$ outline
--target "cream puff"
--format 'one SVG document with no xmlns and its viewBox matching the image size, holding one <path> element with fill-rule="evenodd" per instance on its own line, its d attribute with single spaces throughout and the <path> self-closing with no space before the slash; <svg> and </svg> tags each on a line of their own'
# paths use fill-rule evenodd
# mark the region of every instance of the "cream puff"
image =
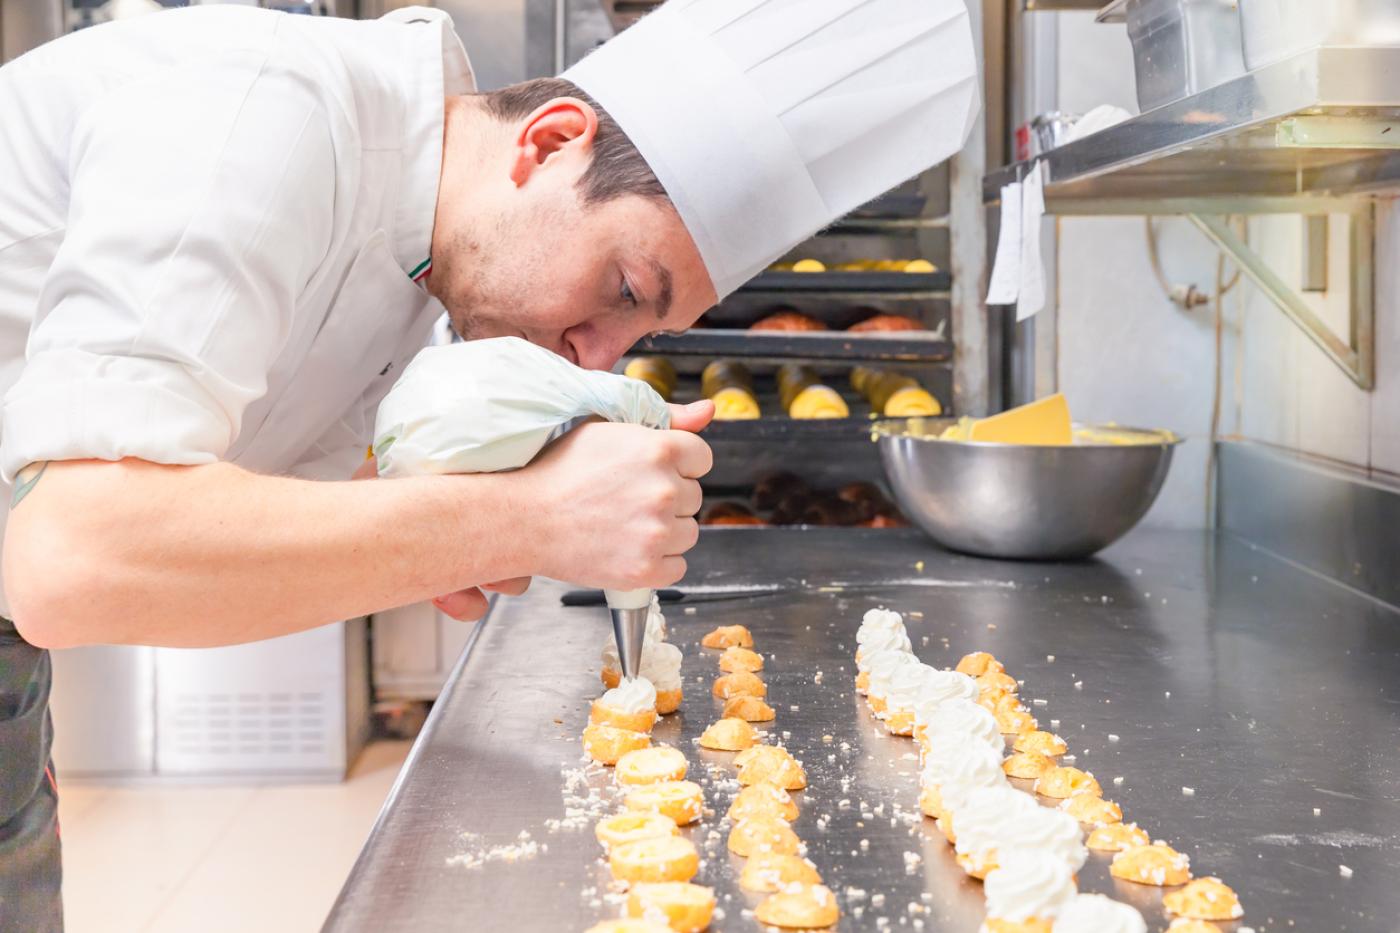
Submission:
<svg viewBox="0 0 1400 933">
<path fill-rule="evenodd" d="M 656 707 L 658 714 L 665 715 L 675 712 L 683 698 L 681 675 L 682 655 L 681 648 L 659 640 L 648 640 L 644 645 L 639 675 L 652 682 L 657 694 Z M 605 650 L 605 664 L 603 672 L 603 681 L 610 689 L 619 686 L 622 678 L 615 645 L 610 644 L 611 655 Z"/>
<path fill-rule="evenodd" d="M 1153 843 L 1123 850 L 1115 856 L 1110 866 L 1110 872 L 1113 877 L 1141 884 L 1157 886 L 1173 886 L 1186 884 L 1190 879 L 1189 858 L 1164 843 Z"/>
<path fill-rule="evenodd" d="M 1004 741 L 994 715 L 974 702 L 964 699 L 950 699 L 932 708 L 916 708 L 914 734 L 925 754 L 946 737 L 967 737 L 983 744 L 1000 754 L 1004 748 Z"/>
<path fill-rule="evenodd" d="M 725 751 L 740 751 L 753 747 L 758 741 L 758 735 L 752 726 L 743 718 L 723 718 L 710 725 L 700 737 L 699 744 L 706 749 Z"/>
<path fill-rule="evenodd" d="M 1044 731 L 1036 730 L 1018 735 L 1014 743 L 1013 747 L 1016 752 L 1033 752 L 1053 758 L 1064 754 L 1068 751 L 1067 743 L 1056 734 Z"/>
<path fill-rule="evenodd" d="M 766 697 L 766 687 L 761 678 L 750 672 L 742 671 L 723 675 L 716 679 L 713 686 L 713 696 L 720 699 L 728 699 L 738 696 L 752 696 L 760 699 Z"/>
<path fill-rule="evenodd" d="M 753 638 L 749 630 L 743 625 L 719 626 L 704 636 L 701 643 L 703 648 L 723 649 L 735 646 L 747 648 L 752 648 L 754 644 Z"/>
<path fill-rule="evenodd" d="M 902 616 L 897 612 L 885 609 L 872 609 L 865 614 L 856 634 L 856 660 L 859 666 L 865 655 L 875 650 L 887 650 L 893 648 L 910 652 L 912 648 Z"/>
<path fill-rule="evenodd" d="M 886 709 L 882 716 L 889 730 L 896 735 L 912 735 L 917 724 L 943 704 L 955 700 L 970 700 L 976 698 L 975 685 L 967 675 L 937 669 L 927 665 L 920 664 L 916 666 L 905 665 L 897 670 L 891 680 L 886 699 Z"/>
<path fill-rule="evenodd" d="M 997 712 L 995 716 L 1000 732 L 1004 735 L 1020 735 L 1038 729 L 1038 722 L 1029 712 L 1023 709 L 1009 709 Z"/>
<path fill-rule="evenodd" d="M 815 866 L 809 861 L 797 855 L 777 852 L 757 852 L 747 859 L 740 875 L 739 886 L 747 890 L 763 893 L 771 893 L 786 889 L 794 885 L 820 884 L 822 879 Z"/>
<path fill-rule="evenodd" d="M 815 884 L 798 886 L 771 895 L 759 904 L 755 911 L 755 917 L 760 923 L 783 928 L 805 930 L 819 929 L 832 926 L 839 920 L 840 912 L 835 895 L 823 885 Z"/>
<path fill-rule="evenodd" d="M 725 718 L 738 718 L 750 722 L 768 722 L 775 719 L 775 710 L 760 697 L 743 695 L 733 697 L 726 701 L 721 715 Z"/>
<path fill-rule="evenodd" d="M 1077 894 L 1070 867 L 1061 859 L 1050 853 L 1024 849 L 1005 852 L 1000 858 L 997 869 L 987 874 L 984 887 L 988 918 L 1019 923 L 1053 921 L 1058 911 Z"/>
<path fill-rule="evenodd" d="M 615 778 L 620 784 L 640 785 L 683 780 L 686 774 L 688 766 L 684 755 L 676 749 L 666 746 L 659 746 L 631 751 L 623 755 L 617 762 L 615 768 Z"/>
<path fill-rule="evenodd" d="M 1149 834 L 1135 823 L 1117 823 L 1098 827 L 1090 832 L 1086 842 L 1088 848 L 1098 851 L 1120 852 L 1132 848 L 1148 845 L 1151 841 Z"/>
<path fill-rule="evenodd" d="M 687 825 L 700 819 L 704 809 L 703 791 L 699 784 L 690 781 L 676 780 L 637 786 L 627 794 L 623 804 L 630 810 L 640 812 L 655 812 L 669 818 L 679 825 Z"/>
<path fill-rule="evenodd" d="M 1217 877 L 1204 877 L 1190 881 L 1182 889 L 1164 894 L 1163 904 L 1168 912 L 1179 917 L 1197 920 L 1232 920 L 1240 918 L 1245 913 L 1236 893 Z"/>
<path fill-rule="evenodd" d="M 975 679 L 979 692 L 983 691 L 1016 694 L 1019 689 L 1019 685 L 1015 678 L 1002 671 L 989 670 Z"/>
<path fill-rule="evenodd" d="M 973 877 L 983 877 L 1000 863 L 1001 853 L 1024 849 L 1034 849 L 1052 855 L 1064 863 L 1072 874 L 1082 867 L 1088 855 L 1078 823 L 1066 814 L 1040 806 L 1029 796 L 1007 786 L 977 789 L 969 795 L 966 804 L 953 810 L 957 836 L 956 849 L 958 863 Z"/>
<path fill-rule="evenodd" d="M 646 734 L 618 728 L 614 726 L 593 723 L 587 726 L 583 733 L 583 745 L 585 753 L 594 761 L 607 765 L 615 765 L 626 753 L 650 747 L 650 736 Z"/>
<path fill-rule="evenodd" d="M 797 819 L 799 812 L 798 807 L 788 792 L 779 786 L 765 782 L 761 782 L 745 787 L 737 794 L 726 815 L 733 820 L 765 818 L 775 818 L 790 822 Z"/>
<path fill-rule="evenodd" d="M 651 812 L 625 812 L 606 817 L 595 825 L 595 836 L 606 852 L 616 845 L 623 844 L 645 838 L 679 834 L 679 829 L 675 821 L 659 813 Z"/>
<path fill-rule="evenodd" d="M 1054 933 L 1146 933 L 1147 927 L 1142 915 L 1133 907 L 1099 894 L 1081 894 L 1076 895 L 1060 908 L 1053 927 Z"/>
<path fill-rule="evenodd" d="M 593 702 L 590 713 L 590 723 L 609 725 L 635 732 L 650 732 L 657 717 L 657 692 L 651 682 L 642 676 L 624 681 Z"/>
<path fill-rule="evenodd" d="M 721 671 L 728 673 L 744 671 L 755 673 L 763 670 L 764 662 L 762 656 L 753 650 L 737 646 L 732 646 L 725 649 L 719 660 L 719 667 Z"/>
<path fill-rule="evenodd" d="M 1000 755 L 970 737 L 948 738 L 936 745 L 926 756 L 920 776 L 921 794 L 921 808 L 927 815 L 937 818 L 944 810 L 961 808 L 972 792 L 982 788 L 1007 786 L 1001 767 Z"/>
<path fill-rule="evenodd" d="M 867 701 L 872 711 L 878 716 L 886 713 L 888 696 L 891 685 L 900 671 L 905 671 L 904 676 L 916 675 L 918 669 L 923 666 L 914 655 L 903 652 L 885 651 L 871 654 L 868 659 L 869 680 L 867 687 Z"/>
<path fill-rule="evenodd" d="M 698 933 L 709 927 L 715 909 L 715 895 L 711 888 L 687 882 L 646 882 L 633 885 L 628 893 L 627 910 L 629 916 L 664 923 L 668 929 L 677 933 Z"/>
<path fill-rule="evenodd" d="M 609 636 L 602 651 L 602 668 L 601 675 L 604 685 L 610 689 L 618 686 L 622 678 L 621 664 L 615 637 Z M 649 610 L 645 632 L 643 661 L 645 665 L 647 647 L 664 644 L 667 632 L 665 618 L 660 609 L 655 596 Z M 645 670 L 639 672 L 646 676 Z"/>
<path fill-rule="evenodd" d="M 1020 779 L 1037 779 L 1055 767 L 1054 760 L 1039 752 L 1018 752 L 1006 758 L 1001 767 L 1007 776 Z"/>
<path fill-rule="evenodd" d="M 759 745 L 739 754 L 735 762 L 739 769 L 738 778 L 741 785 L 748 786 L 762 782 L 771 783 L 786 790 L 800 790 L 806 786 L 806 775 L 800 763 L 783 748 Z M 752 753 L 752 757 L 744 758 Z"/>
<path fill-rule="evenodd" d="M 1004 672 L 1004 666 L 993 656 L 986 652 L 977 651 L 966 655 L 962 657 L 955 668 L 957 672 L 966 674 L 975 677 L 979 677 L 989 672 Z"/>
<path fill-rule="evenodd" d="M 659 836 L 642 839 L 612 847 L 609 856 L 609 867 L 614 878 L 627 883 L 650 882 L 689 881 L 697 873 L 699 865 L 698 851 L 690 840 L 677 836 Z"/>
<path fill-rule="evenodd" d="M 747 857 L 758 852 L 796 855 L 801 847 L 801 842 L 788 823 L 780 819 L 755 819 L 742 819 L 734 825 L 728 836 L 727 845 L 730 851 L 742 857 Z"/>
<path fill-rule="evenodd" d="M 1119 823 L 1122 819 L 1122 809 L 1115 803 L 1093 794 L 1083 793 L 1072 796 L 1059 805 L 1059 809 L 1067 813 L 1083 824 L 1096 827 Z"/>
<path fill-rule="evenodd" d="M 1070 766 L 1058 766 L 1048 770 L 1036 780 L 1033 791 L 1043 796 L 1059 799 L 1072 797 L 1081 794 L 1101 795 L 1101 787 L 1092 774 Z"/>
</svg>

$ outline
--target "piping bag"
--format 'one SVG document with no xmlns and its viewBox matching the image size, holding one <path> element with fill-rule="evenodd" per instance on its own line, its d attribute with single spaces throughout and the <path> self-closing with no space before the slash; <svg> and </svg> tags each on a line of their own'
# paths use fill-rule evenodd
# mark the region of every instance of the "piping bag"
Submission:
<svg viewBox="0 0 1400 933">
<path fill-rule="evenodd" d="M 380 477 L 499 472 L 525 467 L 549 444 L 582 422 L 595 417 L 660 429 L 670 427 L 670 407 L 648 384 L 624 376 L 581 369 L 556 354 L 518 338 L 495 338 L 427 348 L 416 356 L 377 409 L 373 448 Z M 639 672 L 652 590 L 605 591 L 623 675 L 630 679 Z"/>
</svg>

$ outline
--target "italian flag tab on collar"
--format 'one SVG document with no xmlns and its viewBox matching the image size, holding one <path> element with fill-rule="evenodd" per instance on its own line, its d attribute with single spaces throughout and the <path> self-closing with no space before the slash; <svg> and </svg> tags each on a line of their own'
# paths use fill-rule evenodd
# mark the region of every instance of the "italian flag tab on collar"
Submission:
<svg viewBox="0 0 1400 933">
<path fill-rule="evenodd" d="M 432 260 L 430 256 L 414 268 L 409 274 L 409 276 L 413 282 L 421 284 L 422 280 L 431 272 L 432 266 Z"/>
</svg>

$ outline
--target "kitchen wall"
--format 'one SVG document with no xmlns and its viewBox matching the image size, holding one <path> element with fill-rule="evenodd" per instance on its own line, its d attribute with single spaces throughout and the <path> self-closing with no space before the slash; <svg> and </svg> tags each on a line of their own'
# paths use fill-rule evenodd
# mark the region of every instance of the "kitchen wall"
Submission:
<svg viewBox="0 0 1400 933">
<path fill-rule="evenodd" d="M 1207 459 L 1215 389 L 1215 331 L 1212 305 L 1185 312 L 1167 300 L 1150 266 L 1144 218 L 1073 218 L 1055 220 L 1058 282 L 1056 380 L 1080 419 L 1171 428 L 1186 437 L 1163 495 L 1147 520 L 1156 526 L 1199 527 L 1206 521 Z M 1219 431 L 1356 466 L 1400 476 L 1400 315 L 1394 311 L 1400 284 L 1400 252 L 1400 206 L 1387 201 L 1378 208 L 1376 260 L 1377 389 L 1362 392 L 1246 280 L 1225 295 Z M 1131 51 L 1124 26 L 1093 24 L 1092 14 L 1061 14 L 1039 52 L 1056 55 L 1054 98 L 1063 112 L 1082 113 L 1103 102 L 1136 112 Z M 1193 283 L 1207 294 L 1214 294 L 1218 253 L 1187 220 L 1165 217 L 1155 221 L 1165 275 L 1171 283 Z M 1302 269 L 1302 220 L 1293 216 L 1251 219 L 1249 240 L 1285 280 L 1297 281 Z M 1345 334 L 1349 256 L 1345 218 L 1331 220 L 1328 292 L 1308 296 L 1316 311 Z"/>
</svg>

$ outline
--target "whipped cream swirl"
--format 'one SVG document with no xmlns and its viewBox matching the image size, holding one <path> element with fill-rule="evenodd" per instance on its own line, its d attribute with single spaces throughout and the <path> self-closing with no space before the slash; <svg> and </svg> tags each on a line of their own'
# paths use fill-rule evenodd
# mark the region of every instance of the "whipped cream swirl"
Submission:
<svg viewBox="0 0 1400 933">
<path fill-rule="evenodd" d="M 900 651 L 886 651 L 873 654 L 869 659 L 869 682 L 868 695 L 888 700 L 889 690 L 897 674 L 904 668 L 915 669 L 923 666 L 913 654 Z"/>
<path fill-rule="evenodd" d="M 934 747 L 946 740 L 968 737 L 984 744 L 999 754 L 1005 750 L 1005 743 L 994 715 L 979 704 L 966 699 L 950 699 L 933 706 L 925 705 L 915 706 L 915 728 L 925 732 L 929 747 Z"/>
<path fill-rule="evenodd" d="M 857 659 L 858 670 L 866 670 L 870 656 L 883 651 L 898 651 L 906 653 L 912 653 L 912 643 L 902 629 L 898 631 L 882 630 L 872 632 L 860 645 L 859 657 Z"/>
<path fill-rule="evenodd" d="M 945 702 L 957 699 L 972 701 L 978 697 L 978 689 L 974 680 L 969 676 L 952 671 L 939 670 L 925 665 L 917 677 L 906 682 L 897 680 L 892 683 L 888 702 L 890 706 L 917 714 L 920 709 L 933 709 Z"/>
<path fill-rule="evenodd" d="M 1009 786 L 1002 768 L 1002 756 L 971 737 L 949 738 L 931 750 L 925 760 L 920 779 L 924 787 L 937 787 L 944 807 L 955 811 L 966 803 L 969 795 L 979 788 Z"/>
<path fill-rule="evenodd" d="M 1099 894 L 1078 894 L 1061 907 L 1055 921 L 1054 933 L 1146 933 L 1147 927 L 1141 914 L 1133 907 Z"/>
<path fill-rule="evenodd" d="M 631 679 L 624 679 L 617 687 L 605 692 L 598 702 L 603 706 L 626 714 L 635 714 L 656 708 L 656 689 L 650 681 L 643 676 Z"/>
<path fill-rule="evenodd" d="M 652 682 L 658 691 L 672 691 L 682 689 L 681 670 L 683 656 L 680 648 L 665 641 L 645 642 L 640 669 L 641 676 Z"/>
<path fill-rule="evenodd" d="M 865 644 L 865 637 L 880 631 L 895 632 L 902 635 L 906 634 L 902 615 L 895 611 L 882 608 L 868 610 L 864 615 L 861 624 L 857 632 L 857 642 L 860 646 Z"/>
<path fill-rule="evenodd" d="M 1059 912 L 1077 893 L 1071 871 L 1063 862 L 1046 853 L 1021 850 L 999 854 L 998 868 L 987 876 L 984 887 L 988 917 L 1013 921 L 1056 918 Z"/>
<path fill-rule="evenodd" d="M 961 855 L 981 856 L 999 848 L 1003 840 L 1014 837 L 1020 825 L 1042 809 L 1032 796 L 1005 785 L 977 789 L 968 794 L 962 805 L 953 809 L 957 853 Z"/>
</svg>

